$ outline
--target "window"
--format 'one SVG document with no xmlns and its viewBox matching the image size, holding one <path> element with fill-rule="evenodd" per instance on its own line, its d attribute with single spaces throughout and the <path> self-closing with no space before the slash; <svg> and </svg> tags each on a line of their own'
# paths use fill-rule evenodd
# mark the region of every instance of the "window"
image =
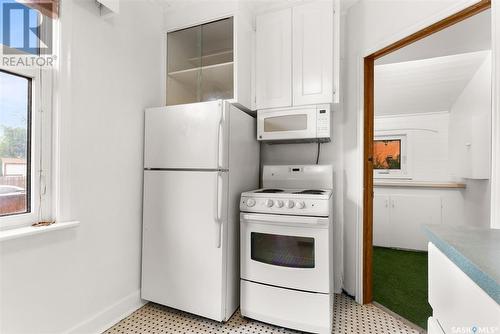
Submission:
<svg viewBox="0 0 500 334">
<path fill-rule="evenodd" d="M 52 161 L 52 81 L 53 72 L 51 66 L 40 67 L 34 66 L 5 64 L 0 64 L 0 229 L 29 225 L 38 221 L 52 220 L 52 181 L 51 177 Z M 0 11 L 3 19 L 8 18 L 9 23 L 0 26 L 0 46 L 7 57 L 33 57 L 38 58 L 52 56 L 52 38 L 55 32 L 52 19 L 36 10 L 32 6 L 44 6 L 45 2 L 41 3 L 22 3 L 11 0 L 0 0 Z"/>
<path fill-rule="evenodd" d="M 373 155 L 374 178 L 409 178 L 407 163 L 407 134 L 402 135 L 376 135 L 374 140 Z"/>
<path fill-rule="evenodd" d="M 27 213 L 31 211 L 30 198 L 31 180 L 30 176 L 31 172 L 31 135 L 31 103 L 32 79 L 13 73 L 2 70 L 0 74 L 0 86 L 2 93 L 0 97 L 0 107 L 2 111 L 0 117 L 0 216 Z"/>
</svg>

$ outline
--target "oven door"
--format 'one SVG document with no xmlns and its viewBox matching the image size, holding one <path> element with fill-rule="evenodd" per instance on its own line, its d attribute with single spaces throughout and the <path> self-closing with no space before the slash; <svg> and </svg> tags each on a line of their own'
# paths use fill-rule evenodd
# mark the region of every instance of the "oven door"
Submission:
<svg viewBox="0 0 500 334">
<path fill-rule="evenodd" d="M 331 293 L 331 257 L 329 253 L 329 219 L 318 217 L 304 217 L 280 215 L 254 214 L 240 213 L 241 230 L 241 279 L 282 287 L 314 292 Z"/>
<path fill-rule="evenodd" d="M 287 140 L 308 139 L 317 138 L 317 112 L 315 108 L 302 108 L 304 109 L 272 110 L 258 110 L 257 121 L 258 140 Z"/>
</svg>

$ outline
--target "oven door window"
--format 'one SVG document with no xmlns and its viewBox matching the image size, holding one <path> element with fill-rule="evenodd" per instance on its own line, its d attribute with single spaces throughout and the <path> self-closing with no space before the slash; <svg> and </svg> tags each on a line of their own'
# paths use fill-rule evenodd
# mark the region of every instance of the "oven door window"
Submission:
<svg viewBox="0 0 500 334">
<path fill-rule="evenodd" d="M 273 265 L 295 268 L 315 268 L 314 250 L 315 246 L 314 238 L 268 234 L 253 232 L 251 234 L 251 259 L 260 262 Z"/>
<path fill-rule="evenodd" d="M 296 131 L 301 130 L 307 130 L 307 114 L 298 114 L 296 115 L 288 115 L 272 117 L 268 117 L 264 119 L 264 131 L 267 132 Z"/>
</svg>

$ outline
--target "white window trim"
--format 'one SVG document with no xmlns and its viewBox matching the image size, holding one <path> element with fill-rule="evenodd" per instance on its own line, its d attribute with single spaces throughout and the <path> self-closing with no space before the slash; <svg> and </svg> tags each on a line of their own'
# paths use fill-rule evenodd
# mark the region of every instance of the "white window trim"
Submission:
<svg viewBox="0 0 500 334">
<path fill-rule="evenodd" d="M 31 167 L 30 171 L 31 183 L 30 213 L 14 214 L 0 217 L 0 231 L 4 230 L 29 226 L 41 220 L 48 221 L 54 220 L 54 215 L 53 194 L 54 190 L 53 183 L 53 146 L 54 142 L 53 133 L 54 81 L 55 69 L 49 68 L 39 68 L 7 67 L 0 64 L 0 69 L 27 77 L 32 78 L 31 125 Z M 59 34 L 59 22 L 54 20 L 52 33 L 54 50 L 56 50 Z M 42 37 L 49 33 L 43 30 L 40 33 Z"/>
<path fill-rule="evenodd" d="M 398 131 L 399 132 L 389 131 L 376 131 L 374 138 L 376 140 L 401 140 L 401 170 L 383 170 L 373 169 L 373 175 L 375 179 L 411 179 L 412 177 L 410 171 L 409 165 L 410 155 L 410 136 L 408 132 L 404 132 Z"/>
<path fill-rule="evenodd" d="M 39 220 L 39 209 L 42 213 L 41 219 L 51 219 L 52 214 L 51 193 L 51 185 L 52 139 L 51 135 L 52 129 L 52 74 L 50 70 L 44 69 L 22 69 L 0 66 L 0 68 L 11 73 L 18 74 L 32 79 L 31 124 L 31 150 L 30 155 L 31 163 L 30 170 L 31 194 L 30 213 L 16 214 L 0 217 L 0 230 L 29 225 Z M 40 197 L 42 188 L 46 191 Z"/>
</svg>

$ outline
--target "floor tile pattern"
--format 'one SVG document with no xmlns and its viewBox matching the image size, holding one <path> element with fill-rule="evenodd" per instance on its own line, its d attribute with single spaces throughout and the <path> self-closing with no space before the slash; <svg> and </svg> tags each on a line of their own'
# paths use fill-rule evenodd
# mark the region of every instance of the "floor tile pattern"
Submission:
<svg viewBox="0 0 500 334">
<path fill-rule="evenodd" d="M 149 303 L 105 332 L 105 334 L 172 334 L 188 333 L 197 334 L 223 334 L 227 333 L 254 334 L 298 333 L 298 332 L 243 318 L 242 318 L 238 310 L 229 321 L 223 324 L 190 314 L 153 303 Z M 333 334 L 416 334 L 419 332 L 373 305 L 359 305 L 346 295 L 335 295 Z"/>
</svg>

